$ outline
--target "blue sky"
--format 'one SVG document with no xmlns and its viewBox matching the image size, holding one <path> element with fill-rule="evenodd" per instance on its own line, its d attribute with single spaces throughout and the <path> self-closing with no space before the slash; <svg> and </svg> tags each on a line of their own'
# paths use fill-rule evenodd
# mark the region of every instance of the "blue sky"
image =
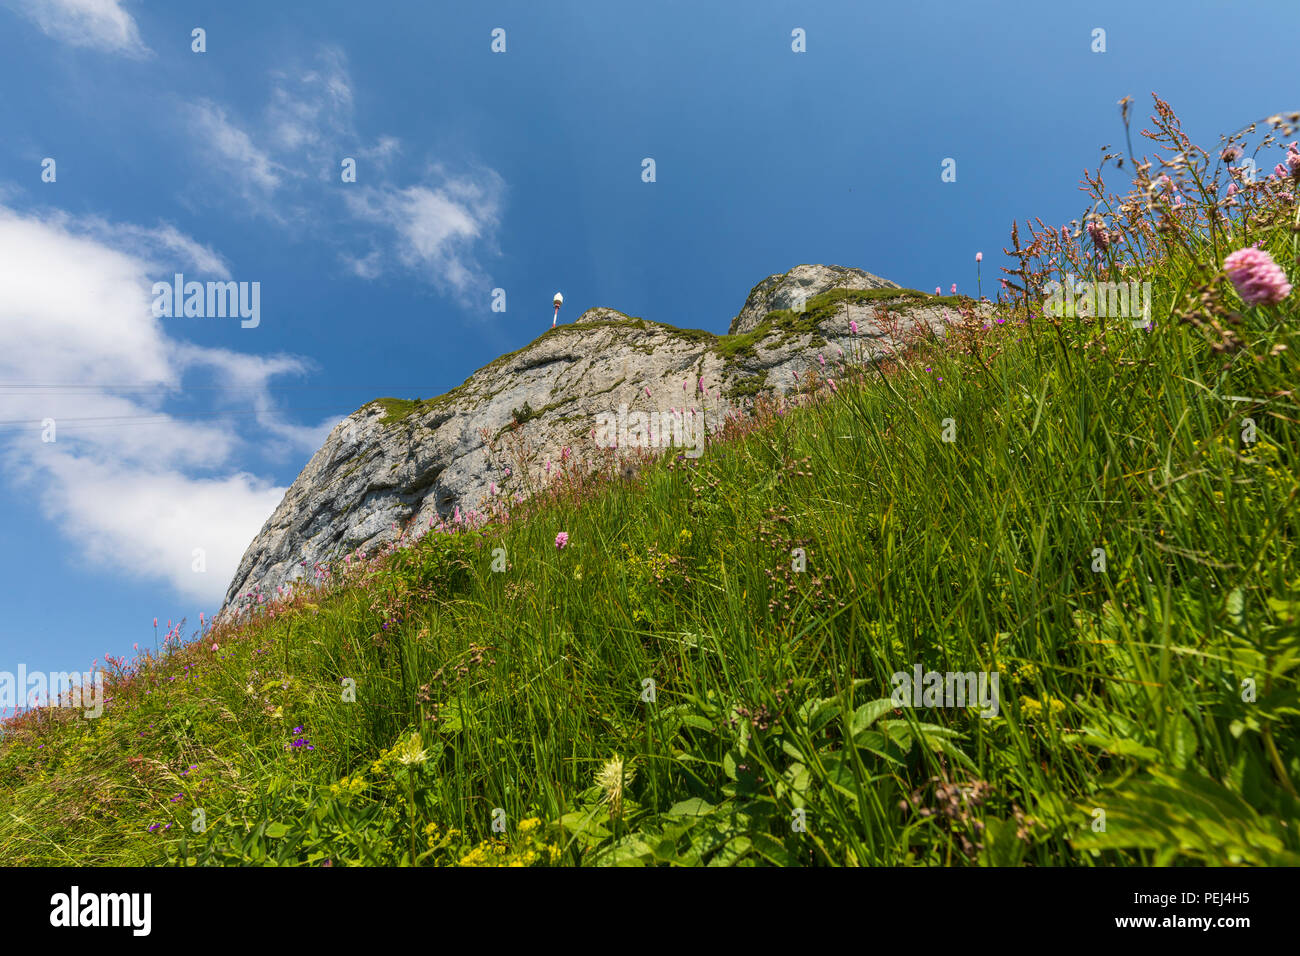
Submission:
<svg viewBox="0 0 1300 956">
<path fill-rule="evenodd" d="M 1140 129 L 1153 91 L 1171 101 L 1198 143 L 1297 105 L 1295 0 L 1132 4 L 752 2 L 385 4 L 148 3 L 125 0 L 0 0 L 0 585 L 0 671 L 74 669 L 154 643 L 151 622 L 215 612 L 241 553 L 332 424 L 373 397 L 437 395 L 549 326 L 552 293 L 565 293 L 564 321 L 597 304 L 673 324 L 724 332 L 754 283 L 805 261 L 857 266 L 910 287 L 975 289 L 974 252 L 984 251 L 984 291 L 994 286 L 1013 217 L 1065 221 L 1083 211 L 1077 181 L 1105 144 L 1123 142 L 1116 101 L 1132 94 Z M 151 286 L 179 271 L 191 279 L 260 282 L 260 324 L 244 329 L 238 319 L 153 316 Z M 340 162 L 355 159 L 357 182 L 341 182 Z M 941 182 L 941 162 L 956 159 L 957 182 Z M 492 289 L 506 289 L 506 312 L 491 312 Z M 192 52 L 193 28 L 206 30 L 206 53 Z M 1106 52 L 1091 52 L 1093 29 L 1106 30 Z M 806 53 L 791 50 L 793 29 L 806 31 Z M 505 53 L 491 51 L 493 29 L 505 29 Z M 642 182 L 643 158 L 654 158 L 656 182 Z M 55 420 L 55 442 L 42 441 L 44 419 Z M 55 160 L 55 181 L 42 181 L 44 159 Z"/>
</svg>

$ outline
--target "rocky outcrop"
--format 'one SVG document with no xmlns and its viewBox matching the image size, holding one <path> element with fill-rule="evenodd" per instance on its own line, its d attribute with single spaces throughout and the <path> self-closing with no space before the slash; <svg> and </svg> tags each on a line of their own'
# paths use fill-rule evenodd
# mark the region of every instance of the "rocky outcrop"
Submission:
<svg viewBox="0 0 1300 956">
<path fill-rule="evenodd" d="M 770 276 L 754 287 L 740 312 L 732 322 L 728 332 L 735 334 L 752 331 L 771 311 L 797 308 L 800 298 L 806 300 L 834 288 L 857 290 L 900 288 L 894 283 L 855 268 L 821 265 L 800 265 L 786 273 Z"/>
<path fill-rule="evenodd" d="M 893 345 L 896 331 L 921 325 L 942 331 L 955 303 L 902 288 L 860 270 L 829 266 L 801 266 L 758 283 L 725 337 L 631 317 L 612 309 L 589 309 L 573 323 L 550 329 L 529 345 L 486 366 L 448 394 L 420 401 L 380 399 L 363 406 L 333 429 L 244 554 L 227 593 L 222 614 L 230 613 L 251 596 L 275 594 L 276 588 L 312 575 L 314 568 L 355 549 L 371 550 L 394 540 L 404 527 L 419 531 L 497 500 L 513 501 L 546 484 L 545 461 L 582 460 L 598 453 L 593 436 L 600 415 L 615 415 L 621 406 L 644 411 L 699 410 L 711 432 L 726 415 L 758 394 L 786 392 L 811 371 L 824 377 L 840 357 L 871 361 Z M 790 311 L 799 290 L 807 295 L 803 311 Z"/>
</svg>

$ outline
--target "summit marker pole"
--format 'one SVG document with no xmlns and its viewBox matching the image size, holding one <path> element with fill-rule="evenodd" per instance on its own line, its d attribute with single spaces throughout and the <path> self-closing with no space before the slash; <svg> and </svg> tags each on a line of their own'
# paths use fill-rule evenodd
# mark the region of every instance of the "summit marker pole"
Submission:
<svg viewBox="0 0 1300 956">
<path fill-rule="evenodd" d="M 563 301 L 561 293 L 557 292 L 554 297 L 553 300 L 555 311 L 552 324 L 552 328 L 556 328 L 556 323 L 558 319 L 558 313 Z"/>
</svg>

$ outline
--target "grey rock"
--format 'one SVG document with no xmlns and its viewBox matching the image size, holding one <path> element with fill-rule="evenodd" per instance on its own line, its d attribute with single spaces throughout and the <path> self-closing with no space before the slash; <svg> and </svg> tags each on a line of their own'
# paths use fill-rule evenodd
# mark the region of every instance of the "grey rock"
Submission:
<svg viewBox="0 0 1300 956">
<path fill-rule="evenodd" d="M 797 266 L 786 273 L 772 275 L 757 284 L 750 293 L 741 311 L 733 320 L 729 329 L 730 334 L 749 332 L 758 325 L 769 312 L 796 307 L 799 295 L 807 299 L 834 288 L 862 290 L 869 289 L 900 288 L 894 283 L 856 268 L 829 265 L 805 265 Z"/>
<path fill-rule="evenodd" d="M 550 480 L 545 461 L 559 463 L 567 447 L 572 463 L 585 466 L 603 457 L 636 454 L 635 449 L 600 450 L 593 439 L 599 415 L 628 410 L 698 409 L 710 434 L 733 412 L 757 396 L 787 393 L 811 375 L 825 379 L 840 358 L 872 362 L 899 345 L 899 330 L 924 327 L 939 333 L 956 314 L 920 293 L 837 303 L 814 313 L 768 315 L 762 310 L 789 308 L 798 289 L 810 296 L 835 288 L 892 289 L 898 286 L 860 270 L 829 266 L 801 266 L 757 285 L 731 330 L 755 335 L 722 337 L 628 316 L 614 309 L 590 308 L 573 323 L 550 329 L 523 349 L 495 360 L 445 395 L 417 402 L 378 400 L 365 405 L 336 426 L 287 491 L 285 497 L 246 550 L 226 594 L 222 616 L 275 594 L 277 587 L 314 579 L 316 569 L 355 551 L 373 552 L 405 535 L 407 541 L 441 521 L 486 508 L 491 498 L 511 502 L 530 496 Z"/>
</svg>

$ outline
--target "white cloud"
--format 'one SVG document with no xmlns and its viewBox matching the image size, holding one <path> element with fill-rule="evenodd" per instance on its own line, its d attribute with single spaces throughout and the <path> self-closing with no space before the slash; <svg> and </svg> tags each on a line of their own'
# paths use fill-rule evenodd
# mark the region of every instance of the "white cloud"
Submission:
<svg viewBox="0 0 1300 956">
<path fill-rule="evenodd" d="M 6 0 L 6 4 L 22 14 L 41 28 L 47 35 L 73 46 L 96 49 L 135 58 L 143 58 L 151 52 L 141 39 L 137 26 L 132 16 L 123 9 L 120 0 Z"/>
<path fill-rule="evenodd" d="M 488 284 L 475 255 L 480 247 L 493 244 L 505 182 L 493 170 L 482 170 L 470 175 L 450 176 L 437 167 L 428 174 L 435 184 L 401 188 L 371 186 L 359 187 L 347 194 L 347 205 L 355 218 L 383 227 L 392 232 L 391 252 L 399 263 L 465 301 Z M 374 265 L 368 258 L 360 260 L 371 271 Z"/>
<path fill-rule="evenodd" d="M 164 320 L 152 315 L 151 283 L 175 270 L 197 266 L 222 277 L 229 272 L 221 255 L 166 225 L 151 229 L 99 221 L 75 222 L 64 214 L 22 215 L 0 207 L 0 384 L 25 386 L 0 388 L 0 461 L 22 494 L 30 494 L 66 537 L 82 546 L 87 560 L 109 563 L 117 572 L 167 580 L 185 596 L 218 604 L 243 552 L 286 490 L 248 474 L 238 463 L 248 447 L 249 420 L 230 421 L 231 405 L 252 406 L 257 444 L 313 453 L 337 418 L 309 427 L 285 421 L 271 401 L 269 385 L 275 377 L 303 373 L 307 364 L 293 356 L 248 354 L 228 349 L 202 347 L 171 337 Z M 166 404 L 198 376 L 209 376 L 231 390 L 211 392 L 218 407 L 199 419 L 169 414 Z M 191 570 L 193 548 L 206 550 L 207 573 Z M 43 443 L 40 421 L 54 418 L 57 441 Z"/>
<path fill-rule="evenodd" d="M 137 577 L 165 580 L 186 599 L 218 605 L 248 544 L 284 496 L 284 490 L 243 472 L 216 478 L 197 478 L 175 471 L 146 470 L 51 449 L 40 464 L 47 483 L 40 493 L 42 508 L 85 550 L 85 558 Z M 195 570 L 196 548 L 201 552 L 203 571 Z"/>
<path fill-rule="evenodd" d="M 257 211 L 273 215 L 268 199 L 281 184 L 285 168 L 273 160 L 267 152 L 257 146 L 248 132 L 231 120 L 223 109 L 210 101 L 204 100 L 194 105 L 190 116 L 191 130 L 198 140 L 204 153 L 227 178 L 228 183 Z"/>
<path fill-rule="evenodd" d="M 385 135 L 367 147 L 356 129 L 353 85 L 342 50 L 325 46 L 311 65 L 274 72 L 269 104 L 258 123 L 237 122 L 219 105 L 206 100 L 191 106 L 191 121 L 209 161 L 216 161 L 229 187 L 240 194 L 248 210 L 290 228 L 308 228 L 320 234 L 330 212 L 319 207 L 319 180 L 330 183 L 348 221 L 333 231 L 350 246 L 338 256 L 349 272 L 366 280 L 378 279 L 392 265 L 401 266 L 464 303 L 480 298 L 487 281 L 480 257 L 494 251 L 505 182 L 494 170 L 478 167 L 454 174 L 436 163 L 409 185 L 376 185 L 403 150 L 399 139 Z M 344 185 L 339 182 L 340 163 L 345 156 L 358 160 L 358 182 Z"/>
</svg>

